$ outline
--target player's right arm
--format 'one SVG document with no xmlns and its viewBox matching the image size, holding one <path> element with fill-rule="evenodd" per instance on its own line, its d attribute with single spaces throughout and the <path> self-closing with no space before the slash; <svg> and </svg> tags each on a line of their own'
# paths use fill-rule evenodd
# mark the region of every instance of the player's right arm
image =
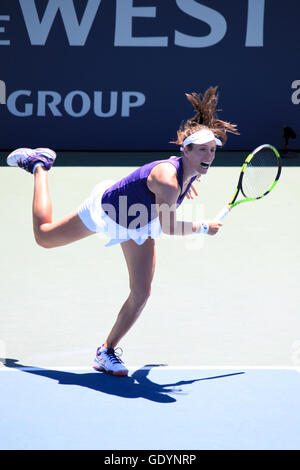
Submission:
<svg viewBox="0 0 300 470">
<path fill-rule="evenodd" d="M 147 181 L 149 189 L 155 194 L 156 208 L 162 229 L 163 232 L 170 235 L 190 235 L 200 231 L 201 222 L 196 222 L 178 221 L 176 215 L 176 203 L 180 193 L 181 189 L 177 179 L 177 173 L 175 167 L 171 164 L 166 162 L 158 165 L 153 169 L 149 176 Z M 208 234 L 212 235 L 216 233 L 222 224 L 213 222 L 210 222 Z"/>
</svg>

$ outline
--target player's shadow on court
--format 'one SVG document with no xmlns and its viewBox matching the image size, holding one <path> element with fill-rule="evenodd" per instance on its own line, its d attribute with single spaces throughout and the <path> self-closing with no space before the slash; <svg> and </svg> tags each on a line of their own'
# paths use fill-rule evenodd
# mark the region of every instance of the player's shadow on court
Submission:
<svg viewBox="0 0 300 470">
<path fill-rule="evenodd" d="M 162 403 L 172 403 L 177 401 L 172 395 L 185 395 L 184 391 L 181 387 L 196 382 L 215 379 L 220 379 L 236 375 L 244 374 L 244 372 L 238 372 L 227 374 L 195 379 L 178 381 L 173 383 L 159 384 L 152 381 L 147 377 L 153 367 L 164 366 L 159 364 L 154 364 L 146 365 L 134 372 L 131 376 L 125 377 L 115 377 L 102 372 L 78 373 L 32 367 L 19 364 L 17 359 L 0 359 L 6 367 L 18 369 L 22 372 L 45 377 L 55 380 L 62 385 L 73 385 L 87 388 L 104 393 L 130 399 L 141 398 L 155 402 Z"/>
</svg>

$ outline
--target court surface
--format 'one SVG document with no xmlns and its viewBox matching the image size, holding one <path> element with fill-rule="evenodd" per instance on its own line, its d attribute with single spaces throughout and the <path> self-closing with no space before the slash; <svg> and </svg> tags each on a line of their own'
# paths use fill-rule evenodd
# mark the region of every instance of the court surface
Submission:
<svg viewBox="0 0 300 470">
<path fill-rule="evenodd" d="M 299 294 L 300 256 L 298 207 L 300 167 L 284 167 L 278 187 L 265 199 L 235 208 L 225 221 L 221 232 L 215 237 L 196 236 L 171 239 L 164 235 L 157 242 L 157 262 L 151 297 L 141 317 L 121 343 L 124 360 L 131 370 L 128 378 L 116 378 L 92 371 L 91 365 L 97 346 L 103 342 L 128 292 L 127 273 L 120 246 L 105 248 L 105 239 L 96 235 L 68 246 L 51 250 L 42 249 L 34 243 L 31 224 L 32 176 L 14 168 L 1 167 L 1 273 L 0 355 L 3 359 L 0 368 L 0 449 L 300 449 L 299 393 L 300 389 L 300 337 Z M 104 179 L 120 179 L 135 167 L 55 167 L 49 174 L 54 220 L 75 210 L 96 183 Z M 179 210 L 183 219 L 213 218 L 230 198 L 239 173 L 239 167 L 216 167 L 196 186 L 200 196 L 184 203 Z"/>
</svg>

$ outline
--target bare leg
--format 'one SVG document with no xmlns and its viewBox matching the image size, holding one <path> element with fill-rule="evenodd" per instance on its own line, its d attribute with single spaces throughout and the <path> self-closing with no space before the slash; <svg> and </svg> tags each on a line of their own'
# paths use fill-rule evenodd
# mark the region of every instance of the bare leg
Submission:
<svg viewBox="0 0 300 470">
<path fill-rule="evenodd" d="M 32 211 L 33 213 L 33 227 L 35 238 L 38 244 L 46 248 L 56 247 L 65 245 L 81 239 L 94 233 L 86 228 L 78 216 L 76 212 L 54 223 L 52 221 L 52 205 L 49 192 L 48 181 L 48 172 L 39 165 L 34 172 L 34 191 Z"/>
<path fill-rule="evenodd" d="M 151 289 L 151 283 L 153 278 L 155 266 L 155 241 L 149 237 L 143 245 L 137 245 L 132 239 L 121 244 L 127 265 L 129 274 L 130 286 L 130 292 L 129 296 L 119 312 L 117 319 L 106 341 L 105 346 L 114 348 L 125 334 L 128 332 L 143 310 L 150 295 Z"/>
</svg>

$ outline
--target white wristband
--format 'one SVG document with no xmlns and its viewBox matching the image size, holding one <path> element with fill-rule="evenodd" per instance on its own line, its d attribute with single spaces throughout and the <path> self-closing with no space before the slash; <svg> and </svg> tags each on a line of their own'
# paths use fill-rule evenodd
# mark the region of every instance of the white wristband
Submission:
<svg viewBox="0 0 300 470">
<path fill-rule="evenodd" d="M 207 222 L 203 221 L 201 222 L 200 223 L 200 228 L 198 232 L 196 233 L 203 234 L 207 234 L 209 230 L 209 224 Z"/>
</svg>

